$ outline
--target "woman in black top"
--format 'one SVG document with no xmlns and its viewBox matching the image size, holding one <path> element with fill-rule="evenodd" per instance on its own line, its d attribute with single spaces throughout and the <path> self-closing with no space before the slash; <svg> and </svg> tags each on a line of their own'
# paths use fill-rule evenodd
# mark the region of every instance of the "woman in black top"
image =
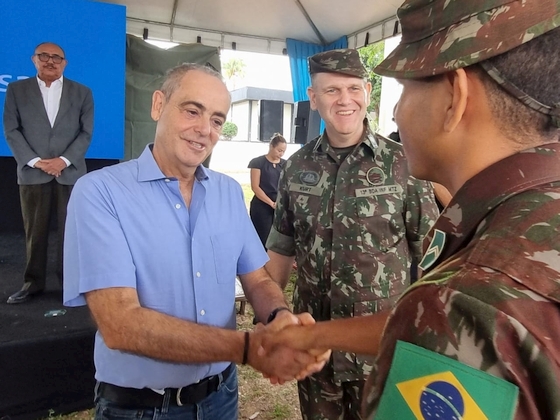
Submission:
<svg viewBox="0 0 560 420">
<path fill-rule="evenodd" d="M 286 161 L 282 159 L 287 147 L 285 138 L 281 135 L 277 133 L 272 136 L 269 146 L 269 150 L 266 155 L 260 156 L 251 160 L 249 164 L 251 179 L 251 187 L 255 195 L 250 204 L 250 216 L 264 247 L 272 225 L 277 196 L 279 179 L 281 171 Z"/>
</svg>

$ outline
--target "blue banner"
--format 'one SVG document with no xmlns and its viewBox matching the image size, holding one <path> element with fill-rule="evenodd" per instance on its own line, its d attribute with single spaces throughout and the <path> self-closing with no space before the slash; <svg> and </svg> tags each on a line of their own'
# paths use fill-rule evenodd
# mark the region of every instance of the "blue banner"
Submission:
<svg viewBox="0 0 560 420">
<path fill-rule="evenodd" d="M 126 10 L 125 6 L 82 0 L 2 0 L 2 23 L 0 27 L 0 41 L 2 45 L 2 56 L 0 60 L 0 108 L 3 109 L 7 85 L 11 82 L 28 77 L 36 77 L 36 71 L 31 58 L 37 45 L 43 42 L 52 42 L 61 46 L 64 50 L 67 61 L 64 76 L 83 84 L 92 89 L 95 108 L 94 129 L 92 141 L 86 157 L 105 159 L 122 159 L 124 152 L 125 70 L 126 36 Z M 3 124 L 0 120 L 0 156 L 13 156 L 4 137 Z"/>
</svg>

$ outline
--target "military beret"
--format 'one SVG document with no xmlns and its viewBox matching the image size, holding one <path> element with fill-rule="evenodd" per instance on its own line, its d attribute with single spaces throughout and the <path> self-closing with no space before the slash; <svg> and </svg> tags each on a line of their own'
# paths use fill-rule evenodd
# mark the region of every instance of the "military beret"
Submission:
<svg viewBox="0 0 560 420">
<path fill-rule="evenodd" d="M 402 30 L 402 38 L 400 44 L 373 70 L 379 75 L 407 79 L 422 78 L 469 66 L 504 53 L 553 29 L 560 26 L 560 0 L 406 0 L 397 11 Z"/>
<path fill-rule="evenodd" d="M 316 54 L 308 58 L 309 72 L 311 75 L 324 72 L 341 74 L 361 78 L 368 78 L 369 75 L 364 66 L 357 50 L 353 49 L 339 49 L 335 50 L 330 50 Z"/>
</svg>

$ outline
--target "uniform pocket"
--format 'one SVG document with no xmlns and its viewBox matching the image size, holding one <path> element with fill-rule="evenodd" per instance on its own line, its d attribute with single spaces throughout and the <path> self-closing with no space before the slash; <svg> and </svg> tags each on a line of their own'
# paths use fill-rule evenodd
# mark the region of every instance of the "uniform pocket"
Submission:
<svg viewBox="0 0 560 420">
<path fill-rule="evenodd" d="M 354 302 L 353 307 L 353 316 L 362 316 L 371 315 L 375 313 L 391 309 L 393 308 L 400 296 L 400 294 L 398 294 L 388 298 L 380 298 L 373 300 L 358 302 Z"/>
<path fill-rule="evenodd" d="M 313 195 L 292 193 L 290 198 L 291 208 L 294 219 L 294 229 L 298 245 L 311 246 L 314 240 L 315 233 L 320 233 L 316 231 L 319 224 L 320 224 L 319 219 L 323 211 L 321 207 L 321 197 Z"/>
<path fill-rule="evenodd" d="M 402 202 L 399 197 L 388 196 L 387 195 L 375 197 L 357 197 L 355 202 L 356 208 L 356 214 L 359 221 L 360 229 L 364 251 L 372 253 L 386 252 L 395 247 L 405 236 L 405 222 L 402 213 Z"/>
</svg>

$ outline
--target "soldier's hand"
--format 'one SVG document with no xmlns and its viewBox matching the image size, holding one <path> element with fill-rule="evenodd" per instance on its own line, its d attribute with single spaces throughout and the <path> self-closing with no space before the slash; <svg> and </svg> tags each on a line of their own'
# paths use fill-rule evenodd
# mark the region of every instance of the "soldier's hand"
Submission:
<svg viewBox="0 0 560 420">
<path fill-rule="evenodd" d="M 290 332 L 297 330 L 298 333 L 303 331 L 305 327 L 314 325 L 315 321 L 309 313 L 305 313 L 297 315 L 292 314 L 287 311 L 282 311 L 274 322 L 265 327 L 258 328 L 262 335 L 262 344 L 258 351 L 258 356 L 265 357 L 273 353 L 280 348 L 289 348 L 293 351 L 298 354 L 304 353 L 313 358 L 313 362 L 309 363 L 298 372 L 295 378 L 299 380 L 311 374 L 321 370 L 330 357 L 331 351 L 323 349 L 315 349 L 313 345 L 305 346 L 294 345 L 290 339 L 276 340 L 273 338 L 279 336 L 286 337 L 291 336 L 284 333 L 287 331 Z M 272 383 L 282 383 L 276 380 L 279 378 L 269 377 Z"/>
<path fill-rule="evenodd" d="M 316 358 L 307 352 L 295 350 L 285 346 L 278 346 L 271 351 L 263 355 L 259 355 L 259 351 L 263 336 L 268 333 L 267 328 L 260 323 L 251 334 L 250 339 L 250 345 L 248 363 L 257 370 L 263 373 L 264 376 L 269 379 L 272 384 L 280 384 L 298 378 L 302 372 L 310 370 L 316 362 Z"/>
</svg>

